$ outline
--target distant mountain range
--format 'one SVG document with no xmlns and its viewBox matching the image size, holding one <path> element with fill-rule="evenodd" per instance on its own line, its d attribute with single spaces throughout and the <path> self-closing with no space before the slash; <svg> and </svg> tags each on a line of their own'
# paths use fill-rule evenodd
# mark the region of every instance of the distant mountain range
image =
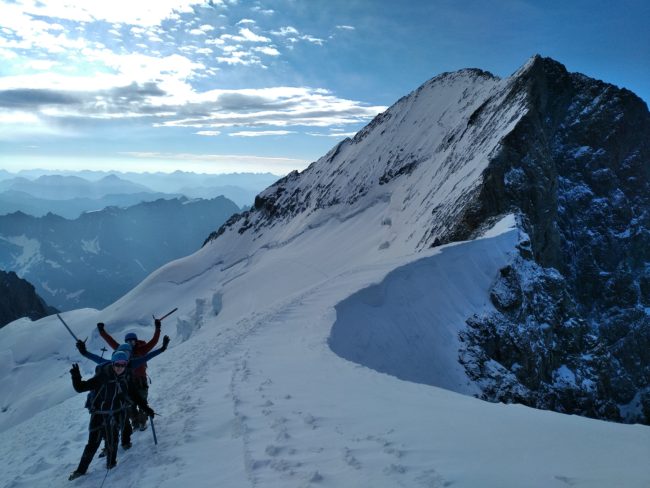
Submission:
<svg viewBox="0 0 650 488">
<path fill-rule="evenodd" d="M 167 199 L 180 198 L 182 194 L 171 194 L 156 192 L 145 192 L 105 195 L 99 198 L 72 198 L 63 200 L 40 198 L 24 191 L 9 190 L 0 193 L 0 215 L 5 215 L 19 211 L 26 214 L 38 217 L 51 213 L 70 219 L 78 218 L 84 212 L 101 210 L 109 206 L 122 207 L 127 207 L 143 202 L 154 201 L 160 199 Z"/>
<path fill-rule="evenodd" d="M 62 310 L 83 307 L 102 308 L 120 297 L 161 265 L 197 250 L 201 245 L 206 234 L 240 210 L 236 204 L 223 197 L 207 200 L 191 200 L 184 198 L 141 203 L 125 209 L 110 207 L 99 211 L 86 213 L 72 221 L 53 214 L 42 217 L 35 217 L 19 212 L 0 217 L 0 268 L 13 271 L 33 283 L 38 293 L 49 303 Z"/>
<path fill-rule="evenodd" d="M 21 191 L 40 198 L 55 200 L 63 200 L 75 198 L 100 198 L 106 195 L 115 194 L 123 194 L 149 192 L 153 192 L 151 189 L 141 184 L 122 179 L 115 175 L 108 175 L 97 181 L 91 181 L 75 176 L 57 175 L 44 175 L 32 180 L 22 177 L 11 178 L 0 182 L 0 191 Z"/>
<path fill-rule="evenodd" d="M 37 295 L 33 285 L 27 281 L 20 278 L 13 272 L 5 272 L 0 270 L 0 315 L 0 328 L 9 323 L 17 319 L 24 317 L 28 317 L 32 320 L 36 320 L 46 316 L 58 312 L 55 308 L 48 306 L 41 297 Z"/>
<path fill-rule="evenodd" d="M 221 195 L 233 201 L 240 207 L 251 206 L 256 195 L 265 188 L 276 181 L 279 177 L 270 173 L 243 173 L 212 175 L 177 171 L 173 173 L 127 173 L 96 171 L 60 171 L 53 175 L 51 171 L 41 170 L 24 170 L 14 174 L 0 169 L 0 214 L 4 214 L 19 211 L 37 216 L 50 212 L 75 219 L 84 211 L 100 209 L 108 205 L 126 206 L 145 201 L 151 201 L 161 198 L 175 198 L 183 195 L 189 198 L 214 198 Z"/>
</svg>

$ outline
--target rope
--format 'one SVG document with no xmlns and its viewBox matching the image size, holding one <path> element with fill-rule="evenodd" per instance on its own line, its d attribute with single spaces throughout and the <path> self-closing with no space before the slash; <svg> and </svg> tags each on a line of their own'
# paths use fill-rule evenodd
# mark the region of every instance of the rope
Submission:
<svg viewBox="0 0 650 488">
<path fill-rule="evenodd" d="M 111 463 L 112 456 L 113 458 L 112 449 L 114 449 L 113 435 L 113 431 L 112 427 L 114 420 L 113 416 L 104 415 L 104 424 L 105 442 L 107 454 L 107 466 L 106 473 L 100 486 L 100 488 L 103 488 L 105 482 L 107 478 L 110 471 L 108 467 L 108 463 Z"/>
<path fill-rule="evenodd" d="M 100 488 L 103 488 L 105 482 L 110 471 L 107 467 L 106 472 L 106 473 L 100 486 Z"/>
</svg>

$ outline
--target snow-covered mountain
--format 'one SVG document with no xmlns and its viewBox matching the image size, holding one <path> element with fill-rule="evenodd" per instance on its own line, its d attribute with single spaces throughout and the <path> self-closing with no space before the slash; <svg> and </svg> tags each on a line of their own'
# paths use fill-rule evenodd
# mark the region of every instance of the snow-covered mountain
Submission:
<svg viewBox="0 0 650 488">
<path fill-rule="evenodd" d="M 190 200 L 183 198 L 140 203 L 126 208 L 109 207 L 98 211 L 85 213 L 76 219 L 69 220 L 50 213 L 40 219 L 20 212 L 0 217 L 0 268 L 14 271 L 34 284 L 39 294 L 49 303 L 61 310 L 68 310 L 81 307 L 101 308 L 111 303 L 135 286 L 150 273 L 167 262 L 187 255 L 198 249 L 209 231 L 224 222 L 239 209 L 233 202 L 222 197 L 209 200 Z"/>
<path fill-rule="evenodd" d="M 483 398 L 603 418 L 650 423 L 650 267 L 650 179 L 650 116 L 646 104 L 632 93 L 582 75 L 568 73 L 561 63 L 535 56 L 511 77 L 502 80 L 477 69 L 439 75 L 396 103 L 354 137 L 343 142 L 301 174 L 294 173 L 268 188 L 256 200 L 255 209 L 211 236 L 224 240 L 222 249 L 231 246 L 229 237 L 252 232 L 256 245 L 279 245 L 331 219 L 345 220 L 373 205 L 386 207 L 382 227 L 372 234 L 384 256 L 392 255 L 391 247 L 414 252 L 433 246 L 471 238 L 506 213 L 516 213 L 523 235 L 517 256 L 501 269 L 490 293 L 495 310 L 477 316 L 467 315 L 469 329 L 459 332 L 463 343 L 459 353 L 466 372 Z M 362 351 L 344 355 L 365 365 L 376 364 L 376 351 L 387 339 L 365 329 L 364 320 L 349 324 Z M 405 369 L 400 359 L 394 356 L 381 370 Z M 436 372 L 416 379 L 438 386 Z M 405 361 L 419 361 L 404 348 Z M 425 353 L 422 364 L 413 365 L 414 369 L 427 368 Z"/>
<path fill-rule="evenodd" d="M 617 356 L 606 341 L 599 351 L 589 346 L 602 340 L 602 329 L 589 320 L 607 307 L 596 294 L 591 309 L 580 295 L 581 265 L 574 263 L 568 236 L 598 236 L 600 228 L 582 229 L 596 198 L 604 210 L 619 200 L 606 199 L 587 176 L 598 170 L 574 160 L 592 156 L 620 179 L 624 168 L 637 178 L 636 189 L 647 183 L 647 107 L 629 92 L 571 73 L 552 60 L 534 57 L 509 78 L 501 79 L 475 69 L 440 75 L 399 101 L 351 140 L 346 140 L 302 173 L 293 173 L 259 194 L 253 209 L 235 217 L 211 235 L 199 252 L 161 267 L 121 299 L 101 311 L 86 309 L 65 313 L 64 318 L 93 351 L 103 346 L 94 326 L 100 320 L 117 337 L 132 329 L 145 338 L 152 334 L 151 318 L 177 306 L 180 310 L 163 323 L 163 331 L 172 335 L 171 349 L 150 363 L 152 407 L 163 415 L 157 418 L 158 446 L 147 433 L 136 433 L 133 450 L 118 455 L 119 468 L 109 471 L 106 483 L 131 486 L 330 487 L 564 487 L 646 487 L 649 483 L 650 429 L 479 400 L 474 395 L 566 409 L 571 391 L 575 393 L 574 411 L 612 417 L 601 410 L 586 411 L 578 393 L 592 391 L 595 408 L 608 391 L 599 384 L 606 376 L 587 367 L 598 354 L 606 363 Z M 78 356 L 67 331 L 52 317 L 35 322 L 17 321 L 0 330 L 0 456 L 6 462 L 0 478 L 7 486 L 51 486 L 75 467 L 85 443 L 87 419 L 82 397 L 73 393 L 67 369 Z M 644 197 L 622 185 L 617 188 L 635 203 L 626 215 L 643 226 Z M 83 486 L 99 485 L 107 473 L 96 460 L 87 476 L 73 483 Z M 642 287 L 637 267 L 630 264 L 626 282 Z M 557 389 L 557 405 L 547 405 L 546 386 Z M 641 419 L 641 410 L 630 405 L 628 420 Z M 630 243 L 618 234 L 606 234 L 621 247 Z M 618 361 L 625 371 L 636 371 L 634 357 L 630 363 Z M 592 191 L 568 191 L 581 181 Z M 93 365 L 82 361 L 84 376 L 92 374 Z M 582 181 L 567 168 L 583 168 Z M 611 399 L 621 417 L 620 401 Z"/>
</svg>

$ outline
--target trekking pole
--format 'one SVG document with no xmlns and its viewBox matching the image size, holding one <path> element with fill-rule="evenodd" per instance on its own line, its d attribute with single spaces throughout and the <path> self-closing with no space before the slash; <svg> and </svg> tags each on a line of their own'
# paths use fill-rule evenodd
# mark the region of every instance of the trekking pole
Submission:
<svg viewBox="0 0 650 488">
<path fill-rule="evenodd" d="M 153 416 L 150 416 L 149 418 L 152 432 L 154 440 L 154 444 L 157 445 L 157 438 L 156 434 L 153 420 Z"/>
<path fill-rule="evenodd" d="M 179 309 L 177 308 L 175 308 L 163 316 L 159 319 L 157 319 L 161 321 L 166 318 L 172 314 Z M 154 320 L 156 320 L 155 317 L 156 316 L 153 316 Z"/>
<path fill-rule="evenodd" d="M 102 351 L 101 358 L 103 358 L 104 354 L 107 350 L 105 347 L 102 347 L 101 350 Z"/>
<path fill-rule="evenodd" d="M 77 341 L 79 341 L 79 340 L 59 314 L 57 313 L 56 315 L 63 324 L 73 338 Z"/>
</svg>

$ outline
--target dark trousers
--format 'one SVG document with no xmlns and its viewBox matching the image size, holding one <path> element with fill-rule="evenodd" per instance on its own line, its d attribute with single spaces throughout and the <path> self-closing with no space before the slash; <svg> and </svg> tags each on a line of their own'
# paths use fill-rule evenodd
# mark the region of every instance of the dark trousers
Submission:
<svg viewBox="0 0 650 488">
<path fill-rule="evenodd" d="M 86 472 L 100 444 L 102 439 L 105 439 L 107 467 L 115 464 L 117 455 L 117 449 L 120 430 L 124 421 L 124 416 L 119 413 L 109 414 L 103 414 L 93 413 L 90 420 L 88 441 L 84 449 L 77 471 L 82 473 Z"/>
<path fill-rule="evenodd" d="M 131 406 L 130 412 L 130 416 L 132 420 L 134 428 L 138 428 L 146 424 L 147 417 L 145 413 L 138 409 L 138 408 L 135 404 Z M 137 391 L 140 397 L 146 401 L 148 398 L 148 385 L 146 377 L 138 377 L 133 380 Z"/>
</svg>

